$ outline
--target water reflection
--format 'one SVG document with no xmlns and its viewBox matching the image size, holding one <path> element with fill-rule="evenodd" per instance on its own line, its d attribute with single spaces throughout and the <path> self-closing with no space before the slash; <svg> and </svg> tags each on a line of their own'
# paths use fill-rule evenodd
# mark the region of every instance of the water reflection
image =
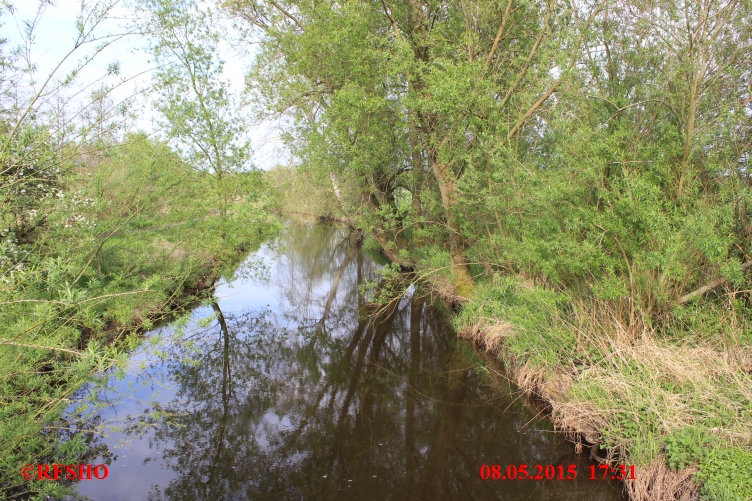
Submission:
<svg viewBox="0 0 752 501">
<path fill-rule="evenodd" d="M 502 402 L 481 383 L 470 348 L 457 343 L 441 316 L 414 291 L 377 315 L 365 308 L 359 285 L 374 278 L 377 265 L 362 253 L 349 233 L 324 225 L 291 225 L 275 243 L 255 253 L 269 264 L 268 280 L 238 279 L 217 288 L 218 303 L 195 309 L 188 327 L 177 336 L 175 327 L 153 334 L 156 349 L 135 354 L 125 380 L 112 380 L 102 396 L 110 399 L 116 393 L 129 395 L 97 415 L 121 422 L 121 428 L 112 427 L 104 441 L 117 456 L 105 481 L 80 483 L 79 493 L 98 500 L 135 499 L 167 500 L 242 499 L 401 499 L 621 500 L 617 486 L 587 480 L 587 463 L 511 394 Z M 577 481 L 481 481 L 478 472 L 482 463 L 517 464 L 580 464 Z"/>
</svg>

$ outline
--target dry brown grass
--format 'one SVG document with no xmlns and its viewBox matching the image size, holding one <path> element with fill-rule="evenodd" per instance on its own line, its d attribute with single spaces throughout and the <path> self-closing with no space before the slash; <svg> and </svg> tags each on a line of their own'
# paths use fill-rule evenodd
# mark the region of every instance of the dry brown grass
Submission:
<svg viewBox="0 0 752 501">
<path fill-rule="evenodd" d="M 510 336 L 514 334 L 513 325 L 507 322 L 499 321 L 494 322 L 492 321 L 481 320 L 476 324 L 469 327 L 462 335 L 468 338 L 477 344 L 484 346 L 487 351 L 495 353 L 501 348 L 502 342 L 505 337 Z"/>
<path fill-rule="evenodd" d="M 691 466 L 679 472 L 671 471 L 661 453 L 661 440 L 680 429 L 712 423 L 719 410 L 729 410 L 724 414 L 742 416 L 744 407 L 752 405 L 752 349 L 722 342 L 701 342 L 691 336 L 692 342 L 661 339 L 659 335 L 633 316 L 631 320 L 610 305 L 602 304 L 576 305 L 575 314 L 565 319 L 557 318 L 558 326 L 571 332 L 577 340 L 577 350 L 580 362 L 575 366 L 562 364 L 544 369 L 514 360 L 507 364 L 510 379 L 526 392 L 538 395 L 550 405 L 553 422 L 581 449 L 583 441 L 593 444 L 606 444 L 612 448 L 610 456 L 626 464 L 637 464 L 637 480 L 626 483 L 626 489 L 632 501 L 686 501 L 699 498 L 699 488 L 692 479 L 697 467 Z M 464 329 L 462 334 L 509 362 L 509 354 L 503 352 L 505 342 L 513 341 L 515 336 L 532 334 L 520 333 L 511 323 L 485 317 Z M 749 419 L 739 418 L 722 428 L 710 427 L 709 432 L 728 443 L 752 447 L 752 424 Z M 641 435 L 619 434 L 621 423 L 631 422 L 651 429 L 647 449 Z M 603 430 L 612 430 L 608 437 L 603 436 Z"/>
<path fill-rule="evenodd" d="M 664 459 L 660 458 L 647 467 L 635 466 L 635 480 L 625 482 L 625 490 L 631 500 L 658 501 L 693 501 L 699 499 L 697 485 L 693 482 L 692 477 L 697 471 L 696 467 L 689 467 L 679 472 L 672 471 L 666 465 Z"/>
<path fill-rule="evenodd" d="M 585 342 L 599 347 L 600 360 L 587 365 L 577 374 L 576 391 L 569 392 L 576 402 L 601 402 L 599 413 L 606 422 L 632 415 L 635 422 L 651 417 L 657 420 L 654 424 L 662 435 L 668 435 L 678 429 L 710 422 L 720 408 L 741 415 L 744 408 L 752 403 L 752 377 L 745 371 L 746 357 L 708 344 L 667 342 L 656 339 L 652 332 L 644 330 L 641 336 L 632 342 L 625 342 L 618 337 L 611 338 L 595 333 L 588 335 Z M 750 441 L 750 423 L 738 420 L 720 429 L 712 429 L 713 434 L 735 443 Z M 633 444 L 626 440 L 615 445 L 627 452 Z"/>
</svg>

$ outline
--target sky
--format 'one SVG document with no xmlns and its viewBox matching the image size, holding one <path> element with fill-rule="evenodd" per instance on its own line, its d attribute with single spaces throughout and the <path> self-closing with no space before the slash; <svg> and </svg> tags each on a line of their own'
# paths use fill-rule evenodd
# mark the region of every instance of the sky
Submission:
<svg viewBox="0 0 752 501">
<path fill-rule="evenodd" d="M 89 84 L 106 75 L 108 66 L 113 63 L 119 63 L 120 71 L 118 76 L 107 77 L 106 82 L 109 86 L 124 81 L 110 96 L 117 102 L 148 86 L 153 65 L 147 50 L 147 42 L 143 37 L 127 36 L 114 42 L 94 58 L 78 76 L 79 86 Z M 37 67 L 36 80 L 41 82 L 73 47 L 76 34 L 75 23 L 81 8 L 81 0 L 54 0 L 44 11 L 36 28 L 30 58 Z M 267 169 L 286 161 L 288 156 L 284 151 L 273 123 L 265 122 L 250 129 L 249 135 L 254 152 L 253 159 L 255 165 Z M 40 4 L 39 0 L 10 0 L 14 10 L 14 16 L 2 15 L 3 25 L 0 29 L 0 37 L 8 39 L 8 45 L 12 47 L 22 43 L 24 23 L 34 19 Z M 221 56 L 226 62 L 223 78 L 230 82 L 230 89 L 237 94 L 243 91 L 244 75 L 252 57 L 250 53 L 243 55 L 224 42 L 221 46 Z M 112 12 L 112 18 L 102 23 L 95 32 L 101 35 L 125 33 L 128 21 L 133 15 L 122 5 Z M 143 95 L 139 99 L 143 106 L 135 123 L 136 128 L 150 132 L 158 130 L 153 120 L 157 117 L 149 105 L 147 96 Z M 57 74 L 62 77 L 93 48 L 93 43 L 84 50 L 80 49 L 68 58 Z M 222 21 L 221 33 L 234 33 L 230 21 Z M 87 89 L 81 96 L 91 95 Z"/>
</svg>

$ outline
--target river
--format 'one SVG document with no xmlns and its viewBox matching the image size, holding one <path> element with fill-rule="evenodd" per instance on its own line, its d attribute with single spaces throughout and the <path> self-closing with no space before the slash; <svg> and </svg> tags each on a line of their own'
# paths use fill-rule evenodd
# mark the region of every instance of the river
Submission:
<svg viewBox="0 0 752 501">
<path fill-rule="evenodd" d="M 122 369 L 112 371 L 80 393 L 80 407 L 86 407 L 90 463 L 108 463 L 108 478 L 78 482 L 78 497 L 102 501 L 131 500 L 486 500 L 561 500 L 622 501 L 620 484 L 607 480 L 589 480 L 587 453 L 580 454 L 554 430 L 544 414 L 498 376 L 490 378 L 486 364 L 469 343 L 458 340 L 446 320 L 425 296 L 411 288 L 403 298 L 378 312 L 367 309 L 363 286 L 377 278 L 378 259 L 365 254 L 346 230 L 329 225 L 290 223 L 279 236 L 248 256 L 233 277 L 221 279 L 215 291 L 216 304 L 198 305 L 183 320 L 152 330 Z M 575 466 L 576 480 L 511 480 L 480 479 L 480 468 L 499 464 L 505 477 L 508 465 L 526 464 L 532 474 L 536 465 Z"/>
</svg>

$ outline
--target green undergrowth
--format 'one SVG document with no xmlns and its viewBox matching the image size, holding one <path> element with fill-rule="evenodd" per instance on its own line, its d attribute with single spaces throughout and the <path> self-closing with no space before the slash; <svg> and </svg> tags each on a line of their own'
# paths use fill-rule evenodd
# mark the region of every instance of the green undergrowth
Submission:
<svg viewBox="0 0 752 501">
<path fill-rule="evenodd" d="M 614 450 L 622 462 L 647 467 L 660 460 L 673 471 L 697 467 L 693 477 L 704 500 L 745 501 L 752 499 L 752 375 L 750 371 L 752 352 L 749 337 L 748 313 L 740 303 L 732 309 L 716 303 L 713 297 L 673 311 L 661 325 L 648 326 L 636 312 L 631 320 L 624 305 L 592 300 L 588 301 L 540 287 L 519 278 L 495 278 L 479 282 L 476 295 L 455 319 L 455 328 L 490 346 L 517 375 L 539 374 L 539 380 L 519 377 L 522 386 L 536 384 L 525 389 L 539 391 L 555 381 L 566 385 L 562 393 L 548 393 L 558 425 L 575 432 L 597 428 L 601 446 Z"/>
<path fill-rule="evenodd" d="M 95 457 L 84 430 L 74 430 L 60 419 L 79 387 L 123 358 L 126 353 L 137 346 L 144 331 L 205 294 L 216 276 L 231 273 L 244 254 L 269 237 L 279 226 L 268 214 L 258 173 L 236 173 L 226 182 L 227 217 L 219 217 L 217 188 L 211 176 L 183 163 L 165 144 L 134 135 L 95 162 L 73 164 L 57 178 L 54 189 L 30 202 L 26 220 L 6 218 L 5 236 L 0 247 L 0 465 L 0 497 L 62 497 L 67 486 L 57 482 L 25 482 L 19 473 L 23 464 L 84 462 Z"/>
</svg>

